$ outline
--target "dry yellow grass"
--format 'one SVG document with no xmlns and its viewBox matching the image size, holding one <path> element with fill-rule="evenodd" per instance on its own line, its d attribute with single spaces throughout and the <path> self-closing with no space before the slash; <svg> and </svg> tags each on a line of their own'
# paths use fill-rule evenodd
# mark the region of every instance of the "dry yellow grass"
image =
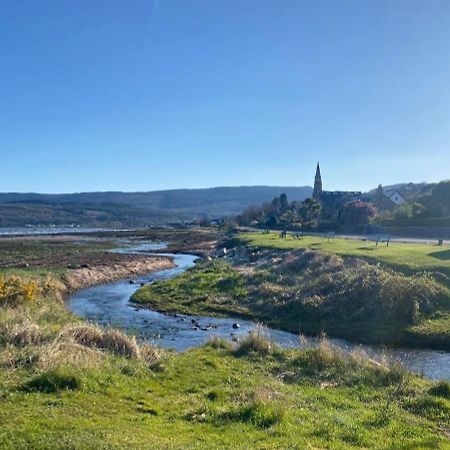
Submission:
<svg viewBox="0 0 450 450">
<path fill-rule="evenodd" d="M 266 355 L 270 354 L 273 350 L 275 346 L 270 340 L 265 329 L 261 326 L 258 326 L 253 330 L 239 342 L 234 350 L 236 355 L 246 355 L 250 353 L 256 353 L 262 355 Z"/>
<path fill-rule="evenodd" d="M 40 343 L 42 339 L 42 334 L 41 330 L 37 324 L 26 318 L 22 323 L 14 324 L 9 330 L 8 340 L 10 344 L 21 346 L 23 347 L 29 345 L 36 345 Z"/>
<path fill-rule="evenodd" d="M 129 336 L 122 332 L 113 328 L 103 329 L 95 325 L 89 324 L 81 324 L 79 325 L 71 325 L 64 328 L 61 332 L 57 340 L 62 341 L 72 340 L 78 344 L 88 347 L 95 348 L 108 351 L 115 354 L 130 357 L 140 357 L 140 352 L 139 347 L 134 336 Z"/>
<path fill-rule="evenodd" d="M 159 349 L 152 345 L 148 344 L 142 344 L 139 349 L 140 351 L 140 359 L 141 359 L 146 362 L 146 363 L 151 364 L 155 362 L 160 359 L 161 355 L 161 351 Z"/>
<path fill-rule="evenodd" d="M 38 368 L 44 370 L 50 370 L 62 367 L 91 368 L 98 366 L 103 360 L 104 353 L 99 349 L 85 346 L 76 342 L 71 338 L 67 338 L 63 339 L 57 339 L 50 344 L 40 348 L 39 357 L 37 364 Z"/>
<path fill-rule="evenodd" d="M 43 337 L 42 332 L 40 328 L 37 324 L 26 318 L 21 322 L 13 324 L 8 324 L 0 331 L 1 335 L 1 340 L 6 343 L 22 347 L 32 345 L 37 345 L 41 342 Z"/>
</svg>

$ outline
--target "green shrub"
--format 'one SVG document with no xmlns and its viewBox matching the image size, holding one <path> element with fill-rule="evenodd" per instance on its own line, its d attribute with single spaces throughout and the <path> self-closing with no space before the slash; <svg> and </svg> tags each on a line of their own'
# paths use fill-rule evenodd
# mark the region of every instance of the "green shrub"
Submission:
<svg viewBox="0 0 450 450">
<path fill-rule="evenodd" d="M 348 377 L 358 366 L 356 359 L 347 354 L 343 351 L 331 345 L 327 339 L 323 338 L 317 348 L 299 351 L 298 357 L 293 361 L 293 365 L 300 368 L 303 373 L 310 376 L 325 379 L 329 378 L 340 379 L 343 377 Z"/>
<path fill-rule="evenodd" d="M 388 364 L 385 370 L 379 371 L 378 376 L 381 385 L 397 385 L 406 384 L 410 376 L 410 374 L 403 365 L 397 362 L 393 362 L 395 363 Z"/>
<path fill-rule="evenodd" d="M 291 373 L 290 379 L 293 383 L 307 376 L 316 381 L 326 381 L 333 380 L 334 384 L 347 385 L 362 384 L 376 387 L 387 386 L 407 386 L 409 379 L 409 374 L 403 366 L 398 363 L 381 363 L 369 358 L 364 351 L 357 349 L 349 353 L 333 345 L 324 337 L 317 348 L 298 351 L 296 357 L 290 361 L 290 368 L 294 369 L 294 373 Z"/>
</svg>

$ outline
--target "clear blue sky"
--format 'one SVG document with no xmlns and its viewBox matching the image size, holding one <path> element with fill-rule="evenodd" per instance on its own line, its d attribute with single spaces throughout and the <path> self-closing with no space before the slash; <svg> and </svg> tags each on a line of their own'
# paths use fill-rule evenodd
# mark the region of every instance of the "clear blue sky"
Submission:
<svg viewBox="0 0 450 450">
<path fill-rule="evenodd" d="M 64 192 L 102 190 L 140 190 L 227 185 L 312 185 L 317 159 L 321 162 L 325 189 L 367 189 L 378 185 L 409 181 L 436 181 L 450 176 L 450 0 L 2 0 L 0 4 L 0 191 Z"/>
</svg>

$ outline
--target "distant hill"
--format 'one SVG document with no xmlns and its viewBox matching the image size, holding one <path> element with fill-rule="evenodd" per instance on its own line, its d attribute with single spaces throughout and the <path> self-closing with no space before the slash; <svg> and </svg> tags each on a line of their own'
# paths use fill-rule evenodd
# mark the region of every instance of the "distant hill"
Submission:
<svg viewBox="0 0 450 450">
<path fill-rule="evenodd" d="M 205 217 L 216 218 L 238 214 L 251 205 L 259 205 L 283 193 L 291 200 L 303 200 L 313 194 L 310 186 L 296 187 L 264 186 L 243 186 L 241 187 L 220 187 L 204 189 L 185 189 L 145 192 L 96 192 L 64 194 L 13 193 L 0 193 L 0 226 L 47 225 L 77 224 L 87 226 L 141 226 L 145 225 L 187 221 Z"/>
</svg>

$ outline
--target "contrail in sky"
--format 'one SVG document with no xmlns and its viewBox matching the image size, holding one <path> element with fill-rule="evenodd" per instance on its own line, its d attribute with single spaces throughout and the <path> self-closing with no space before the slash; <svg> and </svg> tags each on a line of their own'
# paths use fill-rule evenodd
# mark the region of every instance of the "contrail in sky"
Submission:
<svg viewBox="0 0 450 450">
<path fill-rule="evenodd" d="M 154 0 L 153 5 L 153 6 L 150 19 L 150 25 L 152 25 L 155 17 L 159 9 L 160 4 L 160 0 Z"/>
</svg>

